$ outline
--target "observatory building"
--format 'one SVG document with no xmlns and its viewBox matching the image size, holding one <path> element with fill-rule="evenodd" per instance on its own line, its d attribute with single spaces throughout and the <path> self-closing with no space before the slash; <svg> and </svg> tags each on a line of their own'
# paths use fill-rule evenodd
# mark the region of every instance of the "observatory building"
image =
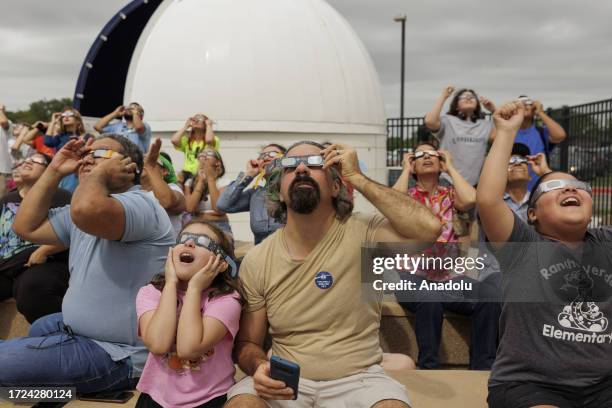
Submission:
<svg viewBox="0 0 612 408">
<path fill-rule="evenodd" d="M 345 19 L 323 0 L 137 0 L 128 4 L 108 22 L 93 44 L 82 66 L 75 93 L 75 106 L 86 117 L 101 117 L 119 106 L 136 100 L 145 108 L 145 120 L 151 125 L 154 136 L 164 138 L 164 150 L 171 154 L 178 170 L 182 168 L 182 153 L 173 151 L 168 138 L 194 114 L 201 111 L 213 119 L 215 131 L 221 140 L 221 152 L 228 172 L 220 184 L 228 184 L 246 165 L 247 160 L 255 157 L 259 148 L 271 142 L 287 145 L 300 140 L 343 142 L 356 147 L 369 177 L 384 183 L 386 176 L 386 132 L 384 110 L 377 73 L 366 49 Z M 229 216 L 237 240 L 252 240 L 247 213 Z M 357 209 L 371 209 L 360 196 L 356 204 Z"/>
</svg>

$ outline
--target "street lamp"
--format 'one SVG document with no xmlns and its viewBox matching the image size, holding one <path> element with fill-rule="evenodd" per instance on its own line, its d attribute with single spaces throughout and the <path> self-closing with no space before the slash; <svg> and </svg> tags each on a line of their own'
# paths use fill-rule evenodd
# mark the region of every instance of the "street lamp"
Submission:
<svg viewBox="0 0 612 408">
<path fill-rule="evenodd" d="M 404 101 L 405 63 L 405 33 L 406 15 L 399 15 L 394 18 L 394 22 L 401 22 L 402 28 L 401 51 L 401 89 L 400 112 L 400 116 L 402 131 L 402 138 L 403 140 L 404 110 Z"/>
</svg>

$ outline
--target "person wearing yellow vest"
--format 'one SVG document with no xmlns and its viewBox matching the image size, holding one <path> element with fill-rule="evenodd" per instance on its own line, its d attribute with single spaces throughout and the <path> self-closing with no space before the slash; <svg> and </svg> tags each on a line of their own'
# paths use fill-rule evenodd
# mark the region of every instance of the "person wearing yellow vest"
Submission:
<svg viewBox="0 0 612 408">
<path fill-rule="evenodd" d="M 180 129 L 172 136 L 171 141 L 176 150 L 183 152 L 185 154 L 185 158 L 182 175 L 183 182 L 196 175 L 198 170 L 198 154 L 207 147 L 211 147 L 218 151 L 220 146 L 220 140 L 214 133 L 212 120 L 204 114 L 198 113 L 192 117 L 188 118 L 184 126 Z"/>
</svg>

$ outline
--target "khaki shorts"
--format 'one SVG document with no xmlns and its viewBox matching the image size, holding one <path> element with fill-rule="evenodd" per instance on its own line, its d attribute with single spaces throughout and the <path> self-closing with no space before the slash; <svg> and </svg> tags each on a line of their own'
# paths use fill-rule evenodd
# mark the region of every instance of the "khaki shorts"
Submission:
<svg viewBox="0 0 612 408">
<path fill-rule="evenodd" d="M 405 387 L 401 384 L 388 376 L 386 374 L 380 365 L 372 365 L 365 372 L 336 380 L 328 381 L 314 381 L 300 377 L 297 400 L 265 401 L 270 408 L 334 408 L 338 407 L 369 408 L 378 402 L 385 400 L 399 400 L 411 406 Z M 227 394 L 228 401 L 233 397 L 243 394 L 256 395 L 252 377 L 247 376 L 231 388 Z"/>
</svg>

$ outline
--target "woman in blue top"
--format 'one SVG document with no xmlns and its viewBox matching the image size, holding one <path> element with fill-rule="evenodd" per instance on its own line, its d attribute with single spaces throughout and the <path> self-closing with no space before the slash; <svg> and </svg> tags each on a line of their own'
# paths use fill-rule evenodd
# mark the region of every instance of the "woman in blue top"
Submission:
<svg viewBox="0 0 612 408">
<path fill-rule="evenodd" d="M 56 153 L 71 139 L 86 136 L 84 123 L 79 112 L 75 109 L 66 106 L 61 113 L 57 112 L 52 114 L 51 121 L 47 129 L 47 133 L 44 137 L 44 144 L 49 147 L 54 148 Z M 58 186 L 72 193 L 76 188 L 78 184 L 78 177 L 73 173 L 63 178 Z"/>
<path fill-rule="evenodd" d="M 83 136 L 85 133 L 85 127 L 80 114 L 77 110 L 69 107 L 66 107 L 61 113 L 57 112 L 53 114 L 48 128 L 48 132 L 44 138 L 44 144 L 49 147 L 54 148 L 56 152 L 61 149 L 70 139 L 70 138 Z"/>
</svg>

